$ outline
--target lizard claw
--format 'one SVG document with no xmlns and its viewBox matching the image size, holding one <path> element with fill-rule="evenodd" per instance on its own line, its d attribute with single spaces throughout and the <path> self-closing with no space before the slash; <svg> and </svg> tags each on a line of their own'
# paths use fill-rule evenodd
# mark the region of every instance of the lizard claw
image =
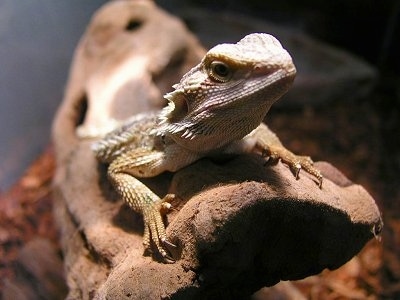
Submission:
<svg viewBox="0 0 400 300">
<path fill-rule="evenodd" d="M 177 246 L 169 241 L 167 240 L 163 240 L 162 242 L 167 245 L 174 248 L 177 248 Z"/>
<path fill-rule="evenodd" d="M 322 189 L 323 177 L 321 174 L 319 178 L 317 178 L 318 180 L 318 186 L 321 190 Z"/>
<path fill-rule="evenodd" d="M 165 253 L 166 254 L 162 255 L 162 259 L 164 263 L 167 263 L 172 264 L 176 262 L 176 260 L 171 256 L 169 254 Z"/>
<path fill-rule="evenodd" d="M 300 171 L 302 168 L 301 164 L 297 162 L 292 165 L 290 165 L 290 169 L 292 172 L 296 180 L 300 179 L 299 178 L 299 175 Z"/>
<path fill-rule="evenodd" d="M 264 166 L 268 165 L 272 166 L 277 164 L 280 161 L 280 157 L 274 153 L 271 153 L 265 149 L 263 149 L 261 154 L 263 158 L 266 158 L 266 162 L 265 162 Z"/>
<path fill-rule="evenodd" d="M 299 179 L 299 175 L 302 168 L 303 169 L 308 173 L 314 176 L 317 180 L 318 187 L 321 189 L 322 187 L 323 177 L 319 170 L 314 167 L 310 164 L 303 164 L 300 162 L 298 162 L 293 165 L 289 165 L 289 167 L 297 181 Z"/>
<path fill-rule="evenodd" d="M 161 251 L 159 251 L 163 258 L 164 262 L 169 263 L 174 263 L 176 261 L 163 247 Z M 166 239 L 162 239 L 164 240 L 161 240 L 162 244 L 163 244 L 172 248 L 176 248 L 178 247 L 174 244 L 170 242 Z"/>
</svg>

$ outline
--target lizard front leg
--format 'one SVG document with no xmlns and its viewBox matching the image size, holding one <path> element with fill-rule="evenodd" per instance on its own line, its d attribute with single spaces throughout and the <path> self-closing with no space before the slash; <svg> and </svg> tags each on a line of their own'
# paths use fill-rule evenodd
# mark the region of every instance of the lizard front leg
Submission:
<svg viewBox="0 0 400 300">
<path fill-rule="evenodd" d="M 156 168 L 162 163 L 163 157 L 162 152 L 139 148 L 128 152 L 120 156 L 112 161 L 108 169 L 108 176 L 115 189 L 126 203 L 135 211 L 143 215 L 144 225 L 144 232 L 143 243 L 146 249 L 150 250 L 152 241 L 160 254 L 165 258 L 170 259 L 164 246 L 171 243 L 167 242 L 165 227 L 163 222 L 161 212 L 170 208 L 169 202 L 173 200 L 174 195 L 168 194 L 162 199 L 153 192 L 139 180 L 134 176 L 141 177 L 145 177 L 154 176 L 161 172 Z"/>
<path fill-rule="evenodd" d="M 323 177 L 320 171 L 314 167 L 312 159 L 308 156 L 302 156 L 296 155 L 284 147 L 279 139 L 266 125 L 262 123 L 250 134 L 251 137 L 256 139 L 256 144 L 255 146 L 256 150 L 261 151 L 262 154 L 269 157 L 273 161 L 278 161 L 279 159 L 284 163 L 288 165 L 297 180 L 301 169 L 312 175 L 318 180 L 318 185 L 321 189 L 322 185 Z"/>
</svg>

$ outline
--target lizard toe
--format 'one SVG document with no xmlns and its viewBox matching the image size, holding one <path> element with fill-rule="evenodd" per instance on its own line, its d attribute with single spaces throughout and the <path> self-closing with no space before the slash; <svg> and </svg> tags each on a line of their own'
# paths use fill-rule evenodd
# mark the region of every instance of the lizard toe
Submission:
<svg viewBox="0 0 400 300">
<path fill-rule="evenodd" d="M 155 205 L 148 208 L 143 212 L 145 228 L 144 226 L 144 234 L 143 243 L 147 251 L 151 249 L 151 244 L 153 244 L 157 250 L 160 255 L 166 260 L 174 260 L 170 256 L 166 248 L 164 248 L 164 244 L 168 245 L 170 244 L 176 246 L 167 241 L 165 228 L 160 211 L 160 205 Z"/>
</svg>

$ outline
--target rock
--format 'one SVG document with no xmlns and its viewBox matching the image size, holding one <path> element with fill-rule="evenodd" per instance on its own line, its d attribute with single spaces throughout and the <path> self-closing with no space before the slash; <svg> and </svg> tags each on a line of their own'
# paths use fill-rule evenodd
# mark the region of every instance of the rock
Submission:
<svg viewBox="0 0 400 300">
<path fill-rule="evenodd" d="M 80 140 L 75 132 L 83 119 L 86 128 L 107 122 L 96 114 L 103 111 L 107 119 L 123 117 L 115 112 L 133 113 L 145 106 L 155 107 L 157 103 L 143 104 L 138 102 L 152 97 L 143 97 L 151 86 L 158 89 L 159 96 L 163 88 L 158 76 L 153 76 L 149 65 L 139 69 L 144 78 L 144 89 L 132 89 L 129 96 L 111 89 L 116 74 L 124 74 L 126 83 L 130 81 L 129 73 L 118 73 L 125 61 L 133 62 L 145 54 L 124 48 L 131 55 L 126 55 L 116 46 L 103 53 L 109 43 L 97 43 L 99 57 L 94 55 L 89 64 L 83 59 L 89 54 L 86 43 L 81 42 L 77 50 L 64 100 L 54 122 L 53 137 L 57 159 L 57 169 L 54 181 L 55 214 L 60 230 L 69 290 L 68 299 L 146 299 L 169 298 L 178 299 L 245 298 L 264 286 L 270 286 L 282 280 L 294 280 L 318 273 L 326 268 L 338 268 L 358 252 L 368 240 L 379 234 L 382 224 L 379 211 L 373 199 L 361 186 L 352 183 L 328 163 L 317 163 L 326 178 L 321 190 L 311 177 L 302 172 L 298 181 L 281 162 L 274 166 L 265 165 L 265 160 L 256 155 L 245 155 L 222 161 L 201 160 L 173 174 L 166 173 L 154 178 L 143 180 L 160 197 L 169 192 L 176 194 L 180 200 L 173 203 L 176 209 L 166 217 L 168 239 L 178 246 L 169 250 L 177 262 L 170 264 L 159 263 L 157 256 L 144 256 L 142 243 L 143 227 L 142 218 L 121 202 L 106 178 L 106 167 L 97 162 L 90 148 L 91 140 Z M 110 3 L 98 12 L 89 28 L 99 29 L 87 31 L 81 41 L 91 41 L 96 36 L 106 41 L 115 36 L 121 45 L 140 42 L 143 49 L 153 49 L 156 38 L 151 36 L 139 39 L 141 30 L 147 30 L 144 24 L 163 20 L 163 25 L 150 33 L 172 40 L 179 35 L 178 42 L 186 46 L 180 67 L 171 69 L 169 64 L 162 64 L 160 74 L 175 74 L 173 78 L 179 77 L 192 57 L 203 51 L 179 21 L 159 10 L 149 1 L 120 1 Z M 110 66 L 108 70 L 101 73 L 104 80 L 96 87 L 110 93 L 110 99 L 99 100 L 92 96 L 99 91 L 88 92 L 88 111 L 77 111 L 86 87 L 95 81 L 105 60 Z M 112 25 L 95 27 L 106 19 L 119 24 L 119 31 L 127 27 L 136 27 L 137 10 L 146 18 L 140 29 L 128 35 L 111 30 Z M 176 52 L 165 52 L 167 62 Z M 110 18 L 117 12 L 125 12 L 117 18 Z M 134 79 L 140 83 L 141 77 L 133 74 Z M 174 34 L 168 29 L 174 23 Z M 149 51 L 149 57 L 160 57 Z M 117 56 L 113 51 L 121 51 Z"/>
<path fill-rule="evenodd" d="M 58 299 L 66 296 L 66 287 L 62 271 L 62 261 L 53 244 L 44 238 L 35 238 L 24 246 L 19 253 L 16 262 L 16 269 L 17 271 L 16 278 L 5 280 L 5 284 L 3 292 L 4 299 L 12 299 L 16 300 L 29 299 Z"/>
</svg>

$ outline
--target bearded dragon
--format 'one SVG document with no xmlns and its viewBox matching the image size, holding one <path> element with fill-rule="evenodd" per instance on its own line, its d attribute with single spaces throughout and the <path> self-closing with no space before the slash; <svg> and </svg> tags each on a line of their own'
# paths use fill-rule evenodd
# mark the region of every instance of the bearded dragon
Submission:
<svg viewBox="0 0 400 300">
<path fill-rule="evenodd" d="M 235 44 L 220 44 L 209 50 L 199 64 L 186 73 L 172 91 L 164 96 L 168 101 L 168 105 L 160 111 L 143 113 L 132 117 L 121 126 L 93 144 L 92 148 L 97 159 L 101 162 L 109 164 L 107 172 L 110 181 L 123 200 L 135 211 L 143 215 L 144 225 L 144 234 L 143 243 L 146 249 L 151 249 L 152 243 L 164 258 L 170 258 L 166 246 L 171 244 L 167 239 L 162 214 L 171 207 L 170 203 L 175 195 L 168 194 L 162 199 L 149 189 L 139 178 L 152 177 L 166 171 L 174 172 L 204 157 L 227 154 L 239 154 L 251 152 L 257 152 L 276 162 L 279 160 L 288 165 L 297 179 L 301 168 L 315 177 L 321 188 L 322 176 L 308 156 L 297 156 L 285 148 L 277 137 L 262 121 L 273 103 L 288 91 L 295 77 L 296 69 L 291 57 L 276 38 L 268 34 L 255 33 L 246 36 Z"/>
</svg>

